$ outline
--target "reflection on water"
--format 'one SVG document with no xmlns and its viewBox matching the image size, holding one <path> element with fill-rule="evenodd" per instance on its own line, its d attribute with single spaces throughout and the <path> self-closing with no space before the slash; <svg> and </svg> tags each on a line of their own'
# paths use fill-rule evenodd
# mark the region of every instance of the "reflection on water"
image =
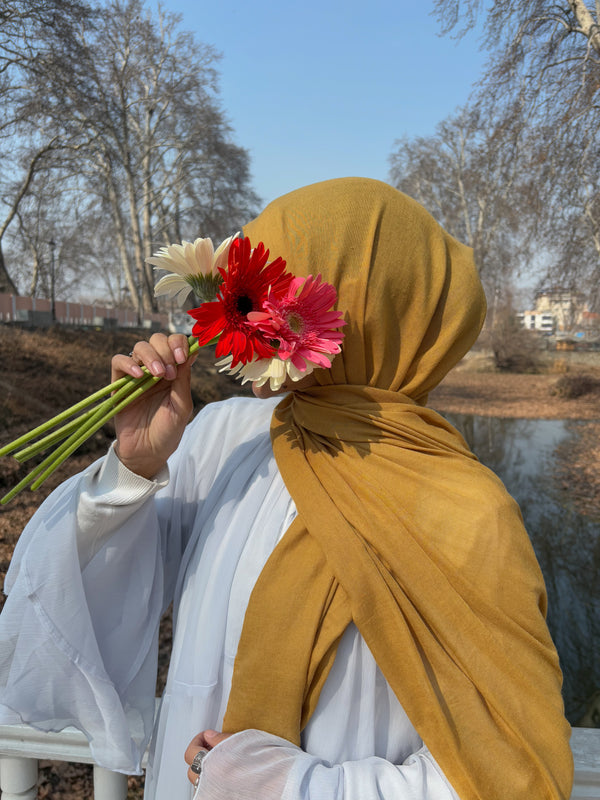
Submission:
<svg viewBox="0 0 600 800">
<path fill-rule="evenodd" d="M 556 446 L 570 436 L 576 435 L 577 423 L 560 420 L 505 419 L 446 413 L 447 418 L 459 429 L 478 458 L 501 478 L 509 491 L 519 504 L 545 578 L 549 600 L 548 623 L 559 653 L 564 676 L 564 696 L 568 719 L 573 725 L 581 719 L 593 694 L 600 689 L 600 521 L 581 516 L 570 507 L 567 497 L 558 490 L 552 475 L 556 462 L 552 455 Z"/>
</svg>

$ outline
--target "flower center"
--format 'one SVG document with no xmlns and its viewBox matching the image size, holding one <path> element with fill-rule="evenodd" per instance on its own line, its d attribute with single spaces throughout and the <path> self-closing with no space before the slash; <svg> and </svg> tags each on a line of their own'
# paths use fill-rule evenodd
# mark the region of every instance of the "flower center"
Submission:
<svg viewBox="0 0 600 800">
<path fill-rule="evenodd" d="M 240 314 L 245 315 L 250 312 L 253 308 L 253 304 L 251 298 L 246 295 L 239 295 L 236 300 L 236 309 Z"/>
<path fill-rule="evenodd" d="M 302 332 L 304 325 L 302 317 L 298 314 L 292 313 L 287 318 L 287 323 L 289 327 L 292 332 L 298 334 Z"/>
</svg>

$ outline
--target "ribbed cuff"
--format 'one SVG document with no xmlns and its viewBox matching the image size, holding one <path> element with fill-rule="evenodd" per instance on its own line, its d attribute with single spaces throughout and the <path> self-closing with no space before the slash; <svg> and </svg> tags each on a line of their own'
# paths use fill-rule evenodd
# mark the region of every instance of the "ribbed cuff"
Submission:
<svg viewBox="0 0 600 800">
<path fill-rule="evenodd" d="M 169 483 L 169 471 L 166 466 L 152 481 L 133 473 L 117 457 L 113 444 L 109 450 L 98 470 L 89 470 L 85 475 L 77 501 L 77 546 L 81 569 L 85 568 L 104 543 L 120 527 L 150 498 Z"/>
<path fill-rule="evenodd" d="M 93 492 L 93 496 L 103 495 L 103 501 L 115 505 L 125 505 L 139 502 L 167 485 L 169 481 L 169 471 L 167 465 L 152 479 L 147 479 L 131 471 L 120 461 L 115 451 L 115 444 L 113 443 L 108 452 L 95 479 Z"/>
</svg>

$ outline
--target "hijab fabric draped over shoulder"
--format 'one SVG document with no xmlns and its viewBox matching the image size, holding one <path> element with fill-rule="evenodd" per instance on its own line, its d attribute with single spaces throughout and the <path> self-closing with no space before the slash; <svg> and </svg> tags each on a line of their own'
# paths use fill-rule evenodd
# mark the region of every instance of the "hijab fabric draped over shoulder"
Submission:
<svg viewBox="0 0 600 800">
<path fill-rule="evenodd" d="M 271 434 L 276 461 L 299 514 L 267 562 L 250 599 L 237 654 L 224 731 L 258 728 L 299 744 L 301 731 L 313 712 L 345 626 L 354 621 L 407 714 L 462 800 L 551 800 L 570 797 L 572 772 L 568 722 L 564 719 L 558 658 L 545 623 L 546 597 L 543 580 L 518 508 L 499 480 L 477 461 L 455 429 L 426 405 L 427 395 L 475 342 L 485 315 L 485 299 L 470 250 L 447 234 L 419 204 L 379 181 L 349 178 L 309 186 L 278 199 L 243 230 L 253 245 L 262 240 L 273 256 L 283 256 L 294 275 L 320 274 L 336 287 L 347 324 L 342 349 L 329 371 L 317 371 L 320 386 L 287 395 L 274 411 Z"/>
</svg>

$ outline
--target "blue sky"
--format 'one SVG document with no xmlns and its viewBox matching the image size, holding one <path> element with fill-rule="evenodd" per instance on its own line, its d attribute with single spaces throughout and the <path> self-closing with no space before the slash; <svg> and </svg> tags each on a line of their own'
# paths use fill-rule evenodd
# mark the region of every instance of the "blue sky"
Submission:
<svg viewBox="0 0 600 800">
<path fill-rule="evenodd" d="M 387 180 L 390 154 L 398 137 L 433 134 L 436 124 L 466 102 L 485 61 L 473 34 L 457 43 L 448 37 L 441 38 L 430 0 L 306 0 L 302 3 L 267 0 L 162 0 L 163 8 L 182 15 L 181 28 L 194 31 L 198 39 L 214 46 L 222 55 L 220 66 L 222 103 L 234 131 L 234 141 L 250 152 L 254 187 L 265 203 L 297 187 L 320 180 L 353 174 Z M 156 9 L 156 2 L 147 2 L 148 7 Z"/>
</svg>

